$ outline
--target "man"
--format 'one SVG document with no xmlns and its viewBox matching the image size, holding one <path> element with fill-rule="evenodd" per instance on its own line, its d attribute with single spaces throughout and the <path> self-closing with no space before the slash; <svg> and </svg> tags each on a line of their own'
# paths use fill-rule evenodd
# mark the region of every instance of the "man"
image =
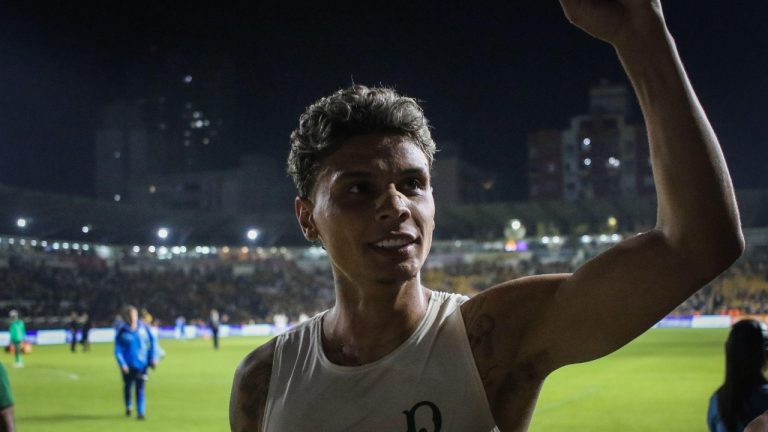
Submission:
<svg viewBox="0 0 768 432">
<path fill-rule="evenodd" d="M 209 325 L 211 329 L 214 349 L 218 351 L 219 345 L 219 337 L 220 317 L 219 313 L 217 309 L 211 309 L 209 317 Z"/>
<path fill-rule="evenodd" d="M 253 351 L 243 361 L 235 374 L 230 405 L 230 422 L 232 431 L 347 430 L 386 431 L 454 431 L 527 430 L 544 377 L 564 365 L 592 360 L 611 353 L 641 334 L 728 266 L 743 252 L 743 240 L 730 178 L 716 138 L 689 83 L 664 20 L 659 0 L 560 0 L 567 18 L 584 31 L 613 45 L 637 93 L 647 125 L 659 207 L 656 228 L 616 245 L 571 274 L 540 275 L 509 281 L 486 290 L 471 299 L 428 290 L 420 284 L 420 271 L 431 245 L 435 210 L 429 173 L 434 147 L 426 121 L 415 102 L 386 89 L 348 88 L 315 103 L 301 116 L 299 128 L 293 133 L 289 169 L 299 190 L 294 209 L 305 238 L 322 243 L 331 260 L 337 300 L 332 308 Z"/>
<path fill-rule="evenodd" d="M 93 325 L 88 313 L 87 312 L 83 312 L 79 319 L 81 326 L 81 336 L 80 343 L 82 346 L 83 352 L 89 351 L 90 345 L 89 338 L 89 334 L 91 329 Z"/>
<path fill-rule="evenodd" d="M 128 317 L 128 323 L 126 323 L 117 331 L 115 341 L 115 356 L 122 373 L 126 417 L 132 414 L 131 391 L 135 385 L 137 419 L 145 420 L 145 400 L 144 389 L 148 376 L 148 368 L 155 368 L 155 340 L 148 326 L 138 319 L 138 310 L 133 306 L 125 306 L 123 316 Z"/>
<path fill-rule="evenodd" d="M 9 330 L 11 344 L 13 345 L 15 357 L 15 362 L 13 367 L 19 368 L 24 366 L 23 359 L 23 355 L 24 343 L 26 339 L 26 331 L 24 322 L 20 319 L 17 311 L 14 309 L 9 312 L 10 323 Z"/>
<path fill-rule="evenodd" d="M 7 373 L 7 372 L 1 362 L 0 365 L 0 432 L 11 432 L 15 431 L 14 401 Z"/>
<path fill-rule="evenodd" d="M 70 342 L 70 351 L 75 354 L 78 340 L 78 334 L 80 325 L 79 318 L 77 312 L 73 310 L 70 314 L 70 319 L 68 325 L 68 329 L 71 337 Z"/>
</svg>

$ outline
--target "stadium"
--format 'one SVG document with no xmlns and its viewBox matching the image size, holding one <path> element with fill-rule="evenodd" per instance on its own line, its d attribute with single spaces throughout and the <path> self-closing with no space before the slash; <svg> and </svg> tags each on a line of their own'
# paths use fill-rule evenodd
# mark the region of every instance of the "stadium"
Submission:
<svg viewBox="0 0 768 432">
<path fill-rule="evenodd" d="M 765 106 L 764 4 L 756 1 L 726 9 L 693 1 L 589 0 L 470 3 L 253 2 L 247 3 L 87 2 L 9 4 L 0 15 L 1 94 L 0 115 L 0 347 L 0 430 L 46 431 L 401 430 L 412 432 L 527 430 L 536 431 L 693 431 L 742 429 L 753 419 L 768 421 L 768 190 Z"/>
<path fill-rule="evenodd" d="M 32 346 L 23 369 L 12 369 L 18 424 L 25 430 L 132 430 L 133 424 L 121 424 L 118 374 L 112 360 L 113 322 L 122 305 L 132 303 L 148 311 L 165 353 L 148 386 L 151 418 L 144 430 L 224 430 L 231 377 L 238 362 L 250 350 L 289 327 L 331 306 L 334 296 L 328 261 L 323 249 L 287 235 L 294 221 L 221 219 L 220 215 L 158 210 L 92 201 L 4 187 L 0 206 L 5 227 L 0 239 L 0 315 L 5 317 L 16 308 L 25 321 Z M 564 368 L 546 382 L 531 430 L 657 430 L 695 430 L 690 425 L 701 425 L 709 396 L 722 380 L 722 345 L 731 322 L 749 315 L 765 320 L 768 309 L 768 230 L 765 191 L 747 191 L 739 195 L 749 249 L 732 268 L 688 299 L 656 327 L 616 353 L 598 361 Z M 645 204 L 602 201 L 577 206 L 563 202 L 449 209 L 422 276 L 426 287 L 469 295 L 503 281 L 527 275 L 571 271 L 610 246 L 642 229 L 654 202 Z M 70 353 L 68 327 L 72 313 L 89 313 L 94 327 L 90 333 L 91 351 Z M 221 350 L 213 352 L 207 320 L 211 307 L 222 312 Z M 525 226 L 557 226 L 560 220 L 570 221 L 553 235 L 531 236 Z M 181 230 L 196 242 L 175 243 L 168 236 Z M 181 315 L 187 320 L 180 332 L 175 322 Z M 0 343 L 8 346 L 8 332 L 1 332 Z M 586 227 L 595 231 L 569 231 L 569 227 Z M 488 220 L 477 221 L 477 215 L 488 215 Z"/>
</svg>

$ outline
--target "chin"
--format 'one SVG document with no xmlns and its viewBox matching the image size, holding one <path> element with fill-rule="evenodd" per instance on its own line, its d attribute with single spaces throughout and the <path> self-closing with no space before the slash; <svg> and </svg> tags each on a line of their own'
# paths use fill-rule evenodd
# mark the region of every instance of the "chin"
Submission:
<svg viewBox="0 0 768 432">
<path fill-rule="evenodd" d="M 408 263 L 403 263 L 388 274 L 377 277 L 377 282 L 384 284 L 403 284 L 419 278 L 420 272 L 420 266 L 416 266 Z"/>
</svg>

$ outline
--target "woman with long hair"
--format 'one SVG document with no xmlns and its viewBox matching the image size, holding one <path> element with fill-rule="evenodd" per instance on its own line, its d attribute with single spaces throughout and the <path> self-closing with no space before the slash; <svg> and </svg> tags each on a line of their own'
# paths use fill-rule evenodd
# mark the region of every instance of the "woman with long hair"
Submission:
<svg viewBox="0 0 768 432">
<path fill-rule="evenodd" d="M 724 384 L 711 396 L 708 413 L 709 430 L 713 432 L 742 432 L 748 423 L 768 409 L 768 382 L 763 373 L 767 361 L 766 350 L 768 346 L 768 327 L 759 321 L 751 319 L 746 319 L 738 322 L 733 326 L 725 345 L 726 361 L 726 372 Z"/>
</svg>

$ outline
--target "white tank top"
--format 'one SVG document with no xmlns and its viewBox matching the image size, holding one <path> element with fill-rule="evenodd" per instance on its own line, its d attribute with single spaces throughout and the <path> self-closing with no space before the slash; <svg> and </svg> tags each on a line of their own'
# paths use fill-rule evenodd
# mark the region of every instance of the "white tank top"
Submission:
<svg viewBox="0 0 768 432">
<path fill-rule="evenodd" d="M 472 432 L 497 431 L 479 374 L 476 368 L 459 306 L 468 299 L 464 296 L 433 291 L 424 317 L 414 332 L 403 344 L 381 359 L 362 366 L 340 366 L 329 361 L 322 348 L 322 313 L 277 338 L 263 426 L 265 432 L 321 431 L 326 432 L 354 431 L 363 432 Z"/>
</svg>

